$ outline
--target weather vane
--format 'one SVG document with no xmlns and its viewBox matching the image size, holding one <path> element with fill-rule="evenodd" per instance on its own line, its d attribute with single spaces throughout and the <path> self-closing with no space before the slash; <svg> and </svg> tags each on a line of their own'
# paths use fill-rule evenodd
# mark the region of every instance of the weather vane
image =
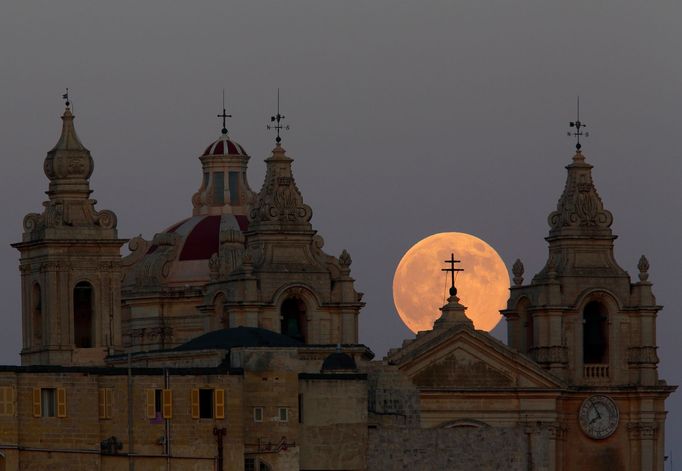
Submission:
<svg viewBox="0 0 682 471">
<path fill-rule="evenodd" d="M 450 259 L 443 262 L 450 264 L 450 268 L 441 269 L 441 271 L 447 272 L 451 272 L 451 286 L 449 292 L 451 297 L 457 295 L 457 290 L 455 287 L 455 273 L 458 272 L 465 271 L 460 268 L 455 268 L 455 263 L 461 263 L 461 260 L 456 260 L 454 257 L 454 253 L 452 253 Z"/>
<path fill-rule="evenodd" d="M 284 115 L 280 114 L 280 106 L 279 87 L 277 90 L 277 113 L 275 116 L 271 116 L 270 122 L 276 124 L 267 125 L 267 130 L 275 129 L 277 133 L 276 142 L 278 145 L 281 143 L 280 130 L 290 130 L 290 125 L 284 125 L 280 122 L 285 119 Z"/>
<path fill-rule="evenodd" d="M 62 95 L 62 97 L 65 101 L 66 108 L 70 106 L 69 95 L 69 89 L 67 86 L 66 91 L 66 93 Z"/>
<path fill-rule="evenodd" d="M 225 101 L 225 97 L 224 88 L 223 90 L 222 97 L 223 109 L 222 114 L 218 115 L 217 116 L 217 117 L 222 118 L 222 129 L 221 131 L 224 135 L 228 133 L 228 131 L 226 127 L 226 118 L 230 118 L 233 116 L 230 114 L 226 114 Z"/>
<path fill-rule="evenodd" d="M 589 137 L 589 132 L 582 132 L 581 129 L 586 127 L 586 124 L 580 121 L 580 106 L 579 95 L 577 98 L 577 118 L 575 122 L 570 122 L 569 125 L 570 127 L 575 128 L 575 132 L 568 132 L 568 136 L 576 136 L 576 150 L 580 151 L 581 147 L 580 140 L 580 136 Z"/>
</svg>

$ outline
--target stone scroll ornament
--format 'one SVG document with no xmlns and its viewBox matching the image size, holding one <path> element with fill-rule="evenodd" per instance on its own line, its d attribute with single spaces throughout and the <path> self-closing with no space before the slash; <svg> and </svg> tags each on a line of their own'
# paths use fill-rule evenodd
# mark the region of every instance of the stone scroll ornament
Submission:
<svg viewBox="0 0 682 471">
<path fill-rule="evenodd" d="M 592 166 L 584 162 L 583 154 L 577 153 L 573 159 L 573 163 L 567 167 L 568 175 L 565 187 L 557 206 L 557 210 L 549 215 L 548 222 L 553 231 L 560 231 L 566 228 L 608 230 L 613 222 L 613 218 L 611 212 L 605 209 L 602 201 L 597 192 L 592 180 L 591 171 Z"/>
</svg>

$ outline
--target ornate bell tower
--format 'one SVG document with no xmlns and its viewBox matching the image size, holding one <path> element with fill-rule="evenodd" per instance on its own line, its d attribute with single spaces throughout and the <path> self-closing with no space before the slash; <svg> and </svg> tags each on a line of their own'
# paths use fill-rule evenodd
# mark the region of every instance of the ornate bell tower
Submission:
<svg viewBox="0 0 682 471">
<path fill-rule="evenodd" d="M 59 141 L 48 153 L 44 163 L 44 171 L 50 182 L 42 214 L 31 213 L 25 216 L 22 241 L 12 245 L 21 252 L 20 265 L 22 284 L 22 365 L 44 364 L 68 365 L 89 364 L 102 364 L 106 354 L 121 345 L 120 321 L 120 247 L 126 241 L 117 238 L 116 215 L 109 210 L 95 211 L 96 200 L 90 198 L 89 179 L 93 171 L 94 163 L 90 153 L 78 139 L 73 123 L 74 118 L 67 100 L 65 112 L 62 116 L 63 126 Z"/>
<path fill-rule="evenodd" d="M 549 257 L 543 269 L 534 276 L 530 284 L 523 284 L 524 267 L 518 259 L 513 268 L 514 280 L 507 309 L 503 312 L 508 322 L 508 343 L 563 380 L 569 387 L 558 402 L 563 418 L 557 433 L 563 448 L 560 470 L 622 469 L 626 470 L 663 470 L 665 398 L 676 389 L 659 380 L 657 368 L 656 316 L 661 307 L 657 304 L 648 279 L 649 263 L 643 255 L 639 262 L 639 280 L 633 283 L 628 274 L 616 262 L 613 252 L 612 214 L 605 209 L 592 180 L 592 165 L 587 163 L 578 143 L 572 162 L 567 166 L 568 176 L 556 210 L 549 215 Z"/>
</svg>

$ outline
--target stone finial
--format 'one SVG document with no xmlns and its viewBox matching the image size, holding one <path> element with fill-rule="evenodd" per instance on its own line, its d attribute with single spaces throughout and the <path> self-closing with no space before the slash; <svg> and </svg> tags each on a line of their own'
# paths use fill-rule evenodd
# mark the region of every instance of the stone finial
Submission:
<svg viewBox="0 0 682 471">
<path fill-rule="evenodd" d="M 447 328 L 456 325 L 463 325 L 470 328 L 474 327 L 472 320 L 466 316 L 465 311 L 467 308 L 459 303 L 459 298 L 455 295 L 453 295 L 448 298 L 448 303 L 441 308 L 440 309 L 442 313 L 440 317 L 434 322 L 434 329 Z"/>
<path fill-rule="evenodd" d="M 515 286 L 519 286 L 523 284 L 524 266 L 520 259 L 517 258 L 512 267 L 512 272 L 514 276 L 513 281 Z"/>
<path fill-rule="evenodd" d="M 547 219 L 550 226 L 550 237 L 565 235 L 572 236 L 587 233 L 592 234 L 596 233 L 611 234 L 610 227 L 613 221 L 612 213 L 605 209 L 602 201 L 598 194 L 593 182 L 591 171 L 592 165 L 586 163 L 583 155 L 579 151 L 574 157 L 572 163 L 566 167 L 568 171 L 565 187 L 557 205 L 557 210 L 551 213 Z"/>
<path fill-rule="evenodd" d="M 649 263 L 647 259 L 643 254 L 640 258 L 637 266 L 639 271 L 639 281 L 644 282 L 648 281 L 649 276 L 648 271 L 650 267 Z"/>
<path fill-rule="evenodd" d="M 291 167 L 293 159 L 287 156 L 284 149 L 278 144 L 273 151 L 273 155 L 265 160 L 267 166 L 265 180 L 262 187 L 250 212 L 250 229 L 256 230 L 267 227 L 276 227 L 280 230 L 284 227 L 311 229 L 310 222 L 312 215 L 312 209 L 303 202 L 303 198 L 296 184 Z"/>
<path fill-rule="evenodd" d="M 343 250 L 339 257 L 339 262 L 342 267 L 346 268 L 350 267 L 351 263 L 352 263 L 352 259 L 350 255 L 345 248 Z"/>
</svg>

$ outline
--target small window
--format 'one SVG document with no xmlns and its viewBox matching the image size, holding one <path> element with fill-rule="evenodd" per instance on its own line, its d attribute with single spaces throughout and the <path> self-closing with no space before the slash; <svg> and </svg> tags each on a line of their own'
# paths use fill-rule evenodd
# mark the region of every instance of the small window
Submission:
<svg viewBox="0 0 682 471">
<path fill-rule="evenodd" d="M 230 196 L 230 203 L 233 205 L 240 205 L 239 190 L 239 173 L 237 172 L 230 171 L 228 175 L 228 180 Z"/>
<path fill-rule="evenodd" d="M 280 407 L 279 410 L 278 417 L 280 422 L 288 422 L 288 408 L 284 407 Z"/>
<path fill-rule="evenodd" d="M 147 389 L 147 405 L 146 412 L 147 418 L 152 419 L 152 423 L 159 423 L 163 419 L 168 419 L 172 418 L 172 391 L 169 389 Z"/>
<path fill-rule="evenodd" d="M 41 397 L 40 401 L 41 407 L 41 417 L 56 417 L 56 388 L 41 388 Z"/>
<path fill-rule="evenodd" d="M 262 422 L 263 420 L 263 407 L 254 407 L 253 412 L 253 416 L 254 422 Z"/>
<path fill-rule="evenodd" d="M 200 418 L 213 418 L 214 406 L 213 402 L 214 396 L 213 389 L 199 389 L 199 402 Z"/>
<path fill-rule="evenodd" d="M 0 387 L 0 416 L 14 416 L 14 387 Z"/>
<path fill-rule="evenodd" d="M 255 459 L 253 458 L 245 458 L 244 466 L 244 470 L 247 471 L 254 471 L 256 470 L 255 465 Z"/>
</svg>

